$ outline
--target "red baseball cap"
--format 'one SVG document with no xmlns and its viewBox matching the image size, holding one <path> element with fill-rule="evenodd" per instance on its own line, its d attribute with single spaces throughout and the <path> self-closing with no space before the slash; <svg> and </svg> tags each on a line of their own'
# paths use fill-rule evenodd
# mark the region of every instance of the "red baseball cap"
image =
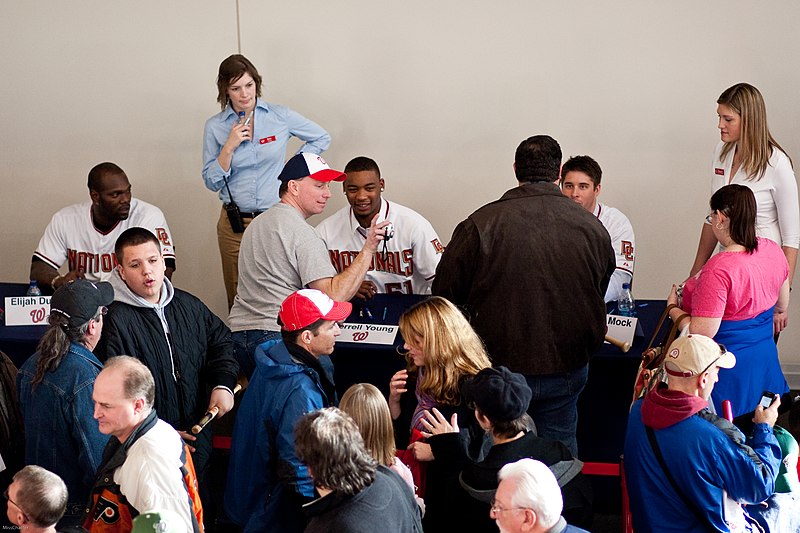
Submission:
<svg viewBox="0 0 800 533">
<path fill-rule="evenodd" d="M 284 331 L 295 331 L 304 328 L 319 320 L 341 321 L 348 317 L 352 310 L 352 304 L 348 302 L 342 302 L 334 301 L 321 291 L 310 289 L 302 289 L 293 293 L 285 299 L 281 306 L 278 316 L 278 320 Z"/>
</svg>

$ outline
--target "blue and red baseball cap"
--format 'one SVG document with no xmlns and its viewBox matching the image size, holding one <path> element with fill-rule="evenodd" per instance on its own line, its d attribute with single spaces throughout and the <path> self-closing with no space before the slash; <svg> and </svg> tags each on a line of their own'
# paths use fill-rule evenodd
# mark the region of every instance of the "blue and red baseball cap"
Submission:
<svg viewBox="0 0 800 533">
<path fill-rule="evenodd" d="M 287 161 L 278 179 L 285 184 L 289 181 L 310 177 L 315 180 L 323 182 L 338 181 L 340 182 L 345 180 L 346 176 L 343 172 L 331 169 L 324 159 L 320 155 L 302 152 L 297 154 Z"/>
</svg>

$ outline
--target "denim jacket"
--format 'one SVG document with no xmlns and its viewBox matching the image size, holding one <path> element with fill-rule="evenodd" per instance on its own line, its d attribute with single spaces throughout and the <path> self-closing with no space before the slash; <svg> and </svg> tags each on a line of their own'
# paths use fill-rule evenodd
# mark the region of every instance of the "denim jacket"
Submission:
<svg viewBox="0 0 800 533">
<path fill-rule="evenodd" d="M 102 367 L 98 359 L 84 346 L 71 342 L 68 351 L 54 371 L 46 373 L 42 382 L 35 386 L 32 384 L 40 354 L 36 353 L 23 364 L 17 375 L 17 386 L 25 431 L 25 463 L 38 465 L 59 475 L 65 481 L 69 494 L 66 518 L 75 517 L 79 519 L 90 490 L 106 444 L 110 438 L 100 433 L 97 422 L 93 418 L 93 403 L 92 398 L 93 384 Z"/>
</svg>

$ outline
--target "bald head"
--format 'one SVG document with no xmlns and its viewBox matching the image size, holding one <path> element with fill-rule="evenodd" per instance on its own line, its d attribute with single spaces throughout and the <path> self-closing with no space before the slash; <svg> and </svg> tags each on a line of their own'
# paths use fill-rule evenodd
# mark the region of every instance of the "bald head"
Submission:
<svg viewBox="0 0 800 533">
<path fill-rule="evenodd" d="M 95 381 L 92 397 L 95 403 L 94 417 L 98 422 L 100 433 L 116 437 L 120 442 L 125 442 L 137 427 L 145 420 L 152 410 L 154 400 L 155 388 L 153 377 L 149 369 L 137 359 L 129 356 L 118 356 L 109 359 Z"/>
</svg>

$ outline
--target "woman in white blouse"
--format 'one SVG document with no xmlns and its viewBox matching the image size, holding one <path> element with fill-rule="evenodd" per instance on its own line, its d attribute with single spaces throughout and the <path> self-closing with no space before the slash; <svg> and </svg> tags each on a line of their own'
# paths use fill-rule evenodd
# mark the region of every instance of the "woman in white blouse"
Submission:
<svg viewBox="0 0 800 533">
<path fill-rule="evenodd" d="M 758 236 L 770 239 L 780 245 L 789 264 L 789 282 L 790 286 L 794 274 L 800 242 L 800 211 L 797 186 L 791 160 L 770 133 L 767 124 L 766 108 L 761 93 L 753 86 L 743 82 L 726 89 L 717 100 L 721 141 L 716 148 L 713 161 L 712 194 L 722 187 L 731 183 L 745 185 L 753 191 L 757 204 L 756 232 Z M 718 242 L 709 224 L 705 223 L 702 229 L 696 257 L 689 276 L 694 276 L 711 256 Z M 786 325 L 788 312 L 775 313 L 774 330 L 777 335 Z"/>
</svg>

